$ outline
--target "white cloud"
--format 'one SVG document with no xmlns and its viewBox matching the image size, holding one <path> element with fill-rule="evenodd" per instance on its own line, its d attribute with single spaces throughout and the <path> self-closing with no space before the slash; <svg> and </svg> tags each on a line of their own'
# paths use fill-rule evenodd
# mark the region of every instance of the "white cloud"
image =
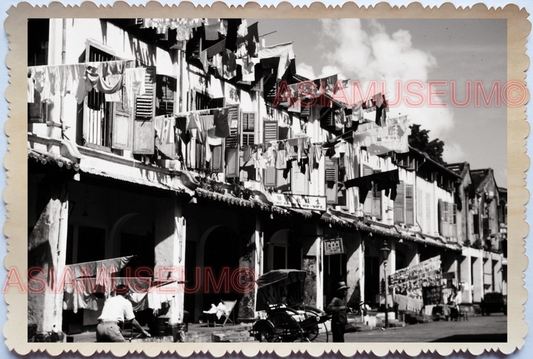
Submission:
<svg viewBox="0 0 533 359">
<path fill-rule="evenodd" d="M 444 148 L 443 156 L 443 160 L 448 163 L 452 163 L 463 162 L 465 157 L 465 154 L 460 145 L 456 143 L 450 142 L 446 142 Z"/>
<path fill-rule="evenodd" d="M 297 73 L 300 75 L 310 79 L 314 79 L 316 78 L 314 70 L 312 66 L 302 62 L 300 63 L 297 62 L 296 66 L 297 68 Z"/>
<path fill-rule="evenodd" d="M 412 43 L 411 34 L 407 31 L 401 29 L 389 35 L 378 21 L 374 20 L 369 23 L 368 30 L 364 29 L 360 19 L 322 19 L 322 26 L 321 39 L 330 50 L 324 55 L 328 62 L 322 71 L 331 70 L 353 80 L 358 80 L 365 95 L 367 91 L 368 85 L 371 81 L 383 81 L 386 85 L 386 95 L 389 100 L 393 100 L 397 96 L 396 83 L 400 80 L 403 100 L 406 96 L 405 87 L 407 82 L 413 80 L 420 81 L 426 86 L 422 92 L 427 103 L 427 83 L 429 71 L 437 65 L 435 57 L 428 53 L 414 47 Z M 410 115 L 412 123 L 420 124 L 424 129 L 429 129 L 431 138 L 445 137 L 454 126 L 454 120 L 453 111 L 449 108 L 428 108 L 425 103 L 419 108 L 408 107 L 404 100 L 399 106 L 391 109 L 390 116 L 399 113 Z M 435 95 L 434 100 L 439 100 Z"/>
</svg>

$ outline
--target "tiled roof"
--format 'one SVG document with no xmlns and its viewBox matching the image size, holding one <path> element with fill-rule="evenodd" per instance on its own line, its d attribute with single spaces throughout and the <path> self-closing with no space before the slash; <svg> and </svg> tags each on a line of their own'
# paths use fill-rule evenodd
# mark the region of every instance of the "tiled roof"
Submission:
<svg viewBox="0 0 533 359">
<path fill-rule="evenodd" d="M 60 155 L 46 152 L 42 152 L 34 149 L 28 149 L 28 159 L 38 162 L 44 165 L 49 164 L 54 164 L 61 168 L 72 169 L 79 172 L 80 167 L 78 163 L 75 163 L 69 159 Z"/>
</svg>

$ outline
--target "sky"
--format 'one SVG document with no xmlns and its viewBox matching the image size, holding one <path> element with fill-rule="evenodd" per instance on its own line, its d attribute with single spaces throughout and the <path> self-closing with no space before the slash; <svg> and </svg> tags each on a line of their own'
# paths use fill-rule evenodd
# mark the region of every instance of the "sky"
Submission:
<svg viewBox="0 0 533 359">
<path fill-rule="evenodd" d="M 480 81 L 488 99 L 492 87 L 495 82 L 505 84 L 507 72 L 507 24 L 505 19 L 248 19 L 248 25 L 259 20 L 259 34 L 264 36 L 267 46 L 292 41 L 296 59 L 297 73 L 312 79 L 337 74 L 341 78 L 359 81 L 364 94 L 370 81 L 382 81 L 385 85 L 387 99 L 392 103 L 400 93 L 400 104 L 390 108 L 389 116 L 408 114 L 411 121 L 430 131 L 430 139 L 438 138 L 445 142 L 444 160 L 449 163 L 468 161 L 472 169 L 493 167 L 498 187 L 507 187 L 507 128 L 506 109 L 502 101 L 498 107 L 494 98 L 487 107 L 481 100 L 479 107 L 475 103 L 475 81 Z M 423 90 L 412 84 L 414 91 L 424 93 L 424 103 L 419 107 L 407 104 L 406 99 L 416 102 L 417 97 L 406 93 L 407 84 L 420 80 Z M 466 99 L 467 82 L 471 81 L 471 105 L 460 107 L 453 104 L 450 97 L 453 80 L 456 84 L 455 101 L 463 103 Z M 428 81 L 444 81 L 443 85 L 434 85 L 434 92 L 446 92 L 432 97 L 435 106 L 429 106 Z M 447 103 L 448 107 L 440 107 L 437 103 Z M 396 89 L 399 80 L 401 92 Z"/>
</svg>

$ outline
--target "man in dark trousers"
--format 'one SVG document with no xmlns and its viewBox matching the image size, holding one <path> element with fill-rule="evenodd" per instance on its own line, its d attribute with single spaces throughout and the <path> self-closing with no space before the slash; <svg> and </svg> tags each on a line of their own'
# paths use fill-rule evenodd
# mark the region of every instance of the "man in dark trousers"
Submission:
<svg viewBox="0 0 533 359">
<path fill-rule="evenodd" d="M 332 314 L 332 328 L 333 342 L 344 342 L 345 325 L 347 324 L 347 314 L 348 308 L 346 305 L 346 301 L 347 289 L 349 288 L 344 281 L 339 282 L 333 299 L 327 307 L 327 311 Z"/>
<path fill-rule="evenodd" d="M 114 292 L 112 292 L 112 296 L 105 301 L 101 316 L 98 318 L 99 322 L 96 329 L 97 342 L 126 342 L 123 336 L 118 322 L 132 321 L 132 325 L 143 333 L 147 338 L 151 335 L 142 328 L 135 318 L 131 302 L 124 297 L 130 292 L 126 285 L 118 285 Z"/>
</svg>

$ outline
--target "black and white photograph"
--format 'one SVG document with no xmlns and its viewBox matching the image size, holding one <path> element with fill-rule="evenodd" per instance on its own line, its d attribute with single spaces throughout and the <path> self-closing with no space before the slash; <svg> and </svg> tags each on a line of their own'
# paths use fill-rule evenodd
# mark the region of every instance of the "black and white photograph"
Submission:
<svg viewBox="0 0 533 359">
<path fill-rule="evenodd" d="M 529 98 L 524 83 L 508 78 L 508 18 L 309 18 L 215 17 L 110 17 L 28 17 L 26 30 L 27 114 L 27 266 L 19 273 L 27 287 L 27 343 L 226 343 L 249 344 L 306 343 L 308 347 L 341 343 L 508 343 L 513 299 L 509 281 L 508 202 L 508 109 L 524 106 Z"/>
</svg>

